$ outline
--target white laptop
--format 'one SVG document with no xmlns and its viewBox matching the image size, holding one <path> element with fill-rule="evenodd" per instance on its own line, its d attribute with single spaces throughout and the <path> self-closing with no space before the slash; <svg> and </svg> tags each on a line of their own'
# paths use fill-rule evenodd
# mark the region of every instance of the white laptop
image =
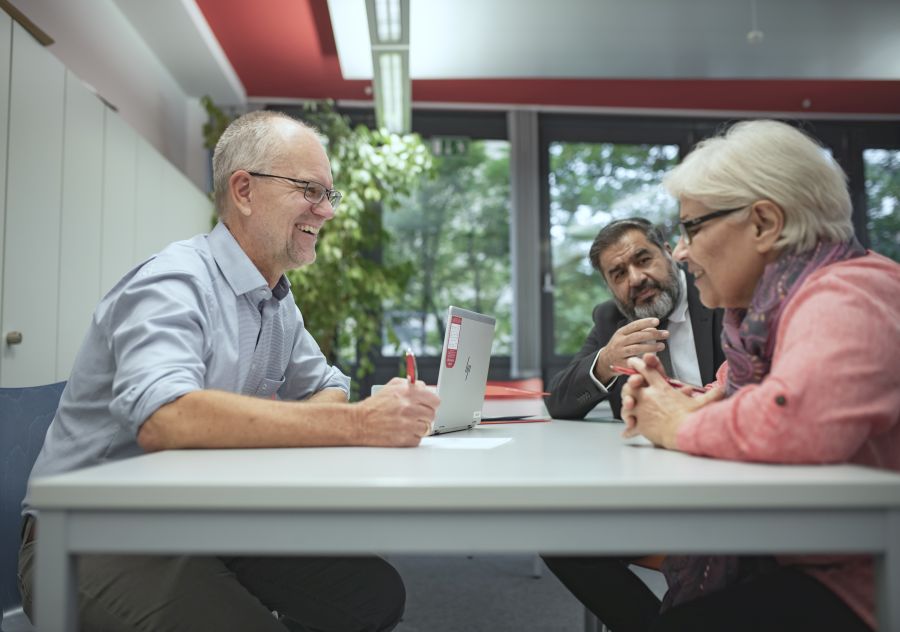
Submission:
<svg viewBox="0 0 900 632">
<path fill-rule="evenodd" d="M 448 315 L 437 383 L 437 393 L 441 400 L 435 416 L 432 434 L 438 434 L 469 429 L 478 424 L 481 419 L 496 320 L 492 317 L 450 305 Z"/>
</svg>

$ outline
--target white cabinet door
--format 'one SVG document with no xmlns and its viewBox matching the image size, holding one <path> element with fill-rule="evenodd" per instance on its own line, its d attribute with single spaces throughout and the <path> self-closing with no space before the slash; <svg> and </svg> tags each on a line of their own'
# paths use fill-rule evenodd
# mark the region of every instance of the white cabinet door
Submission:
<svg viewBox="0 0 900 632">
<path fill-rule="evenodd" d="M 2 332 L 18 331 L 22 333 L 22 343 L 10 346 L 4 340 L 0 359 L 0 386 L 34 385 L 54 381 L 56 367 L 60 232 L 61 180 L 65 70 L 62 64 L 16 23 L 13 29 L 9 122 L 6 223 L 3 273 Z"/>
<path fill-rule="evenodd" d="M 187 239 L 201 233 L 206 233 L 210 231 L 212 226 L 212 203 L 207 196 L 203 195 L 191 181 L 180 171 L 173 166 L 169 164 L 164 173 L 164 188 L 166 199 L 172 201 L 171 207 L 167 209 L 169 231 L 172 236 L 170 241 Z"/>
<path fill-rule="evenodd" d="M 103 180 L 103 153 L 104 107 L 98 98 L 71 72 L 67 72 L 66 79 L 62 182 L 62 211 L 61 222 L 58 339 L 56 380 L 67 379 L 100 294 L 101 219 Z"/>
<path fill-rule="evenodd" d="M 158 252 L 167 244 L 176 239 L 169 228 L 169 217 L 172 201 L 163 191 L 164 181 L 164 169 L 169 166 L 167 162 L 150 143 L 139 137 L 137 148 L 136 194 L 135 253 L 138 259 L 142 260 Z"/>
<path fill-rule="evenodd" d="M 8 138 L 9 88 L 11 56 L 11 43 L 12 21 L 7 13 L 0 11 L 0 280 L 2 280 L 2 269 L 4 257 L 4 240 L 6 197 L 6 177 Z M 0 345 L 5 346 L 5 332 L 0 332 Z M 0 313 L 2 313 L 2 288 L 0 288 Z"/>
<path fill-rule="evenodd" d="M 135 243 L 135 228 L 136 154 L 138 134 L 114 112 L 106 110 L 105 115 L 101 256 L 100 295 L 109 291 L 118 280 L 136 264 Z"/>
</svg>

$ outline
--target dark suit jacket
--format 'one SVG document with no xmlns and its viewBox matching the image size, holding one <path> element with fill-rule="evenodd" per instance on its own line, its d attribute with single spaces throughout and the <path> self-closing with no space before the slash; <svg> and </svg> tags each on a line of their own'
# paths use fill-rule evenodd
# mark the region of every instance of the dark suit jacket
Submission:
<svg viewBox="0 0 900 632">
<path fill-rule="evenodd" d="M 620 418 L 621 402 L 621 389 L 625 380 L 621 378 L 615 381 L 608 393 L 603 393 L 592 380 L 589 374 L 597 353 L 609 340 L 616 331 L 629 322 L 618 309 L 612 299 L 596 306 L 593 312 L 594 326 L 581 349 L 573 358 L 572 362 L 552 379 L 549 385 L 550 395 L 544 399 L 551 417 L 565 419 L 581 419 L 600 402 L 609 397 L 612 411 L 615 417 Z M 691 275 L 686 272 L 688 306 L 701 376 L 704 384 L 714 381 L 716 369 L 725 361 L 720 341 L 722 310 L 710 310 L 702 305 Z M 660 328 L 664 329 L 668 324 L 661 321 Z"/>
</svg>

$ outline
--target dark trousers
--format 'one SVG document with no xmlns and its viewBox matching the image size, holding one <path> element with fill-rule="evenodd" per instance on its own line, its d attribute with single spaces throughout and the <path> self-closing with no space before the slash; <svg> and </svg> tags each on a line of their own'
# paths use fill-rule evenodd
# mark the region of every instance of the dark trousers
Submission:
<svg viewBox="0 0 900 632">
<path fill-rule="evenodd" d="M 392 630 L 399 621 L 405 607 L 405 590 L 397 570 L 378 557 L 232 557 L 88 555 L 78 559 L 79 628 L 84 632 L 146 632 L 214 630 L 218 632 L 276 632 L 297 631 L 372 632 Z M 19 554 L 19 578 L 25 612 L 31 617 L 33 604 L 34 542 L 22 543 Z M 272 614 L 276 610 L 284 619 L 283 623 Z"/>
<path fill-rule="evenodd" d="M 660 601 L 629 568 L 627 560 L 605 557 L 544 557 L 545 563 L 569 590 L 613 632 L 799 632 L 808 631 L 872 632 L 870 628 L 841 599 L 822 584 L 807 574 L 789 567 L 779 567 L 773 571 L 680 606 L 659 614 Z"/>
</svg>

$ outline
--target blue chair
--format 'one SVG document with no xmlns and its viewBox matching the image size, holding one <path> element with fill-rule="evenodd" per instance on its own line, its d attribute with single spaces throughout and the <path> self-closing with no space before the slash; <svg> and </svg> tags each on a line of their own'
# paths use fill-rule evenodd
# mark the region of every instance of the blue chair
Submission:
<svg viewBox="0 0 900 632">
<path fill-rule="evenodd" d="M 21 609 L 21 600 L 17 583 L 17 567 L 21 520 L 20 513 L 29 475 L 35 460 L 43 444 L 47 430 L 56 412 L 66 382 L 60 382 L 41 386 L 20 388 L 0 388 L 0 629 L 4 632 L 24 632 L 33 629 Z"/>
</svg>

